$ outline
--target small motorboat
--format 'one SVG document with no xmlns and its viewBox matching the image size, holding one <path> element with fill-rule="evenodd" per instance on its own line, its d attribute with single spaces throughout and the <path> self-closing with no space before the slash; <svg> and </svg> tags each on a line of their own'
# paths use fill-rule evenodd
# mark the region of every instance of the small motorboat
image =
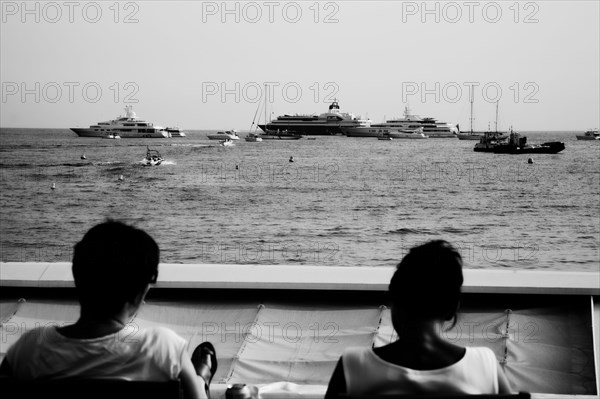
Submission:
<svg viewBox="0 0 600 399">
<path fill-rule="evenodd" d="M 121 139 L 120 135 L 117 133 L 108 133 L 105 137 L 105 138 L 110 139 Z"/>
<path fill-rule="evenodd" d="M 268 129 L 260 136 L 265 140 L 269 139 L 270 140 L 297 140 L 302 138 L 303 136 L 297 133 L 291 131 L 285 130 L 272 130 Z"/>
<path fill-rule="evenodd" d="M 423 132 L 423 127 L 417 127 L 419 128 L 390 129 L 388 133 L 383 134 L 390 137 L 393 139 L 427 139 L 428 137 Z"/>
<path fill-rule="evenodd" d="M 388 134 L 382 134 L 376 137 L 378 138 L 376 139 L 381 140 L 385 140 L 389 141 L 393 140 L 392 137 Z"/>
<path fill-rule="evenodd" d="M 254 133 L 250 133 L 245 137 L 245 141 L 250 142 L 261 142 L 263 141 L 260 135 Z"/>
<path fill-rule="evenodd" d="M 160 153 L 156 150 L 152 150 L 147 147 L 147 151 L 146 156 L 144 160 L 144 165 L 149 166 L 156 166 L 160 165 L 163 161 L 163 159 Z"/>
<path fill-rule="evenodd" d="M 230 140 L 239 140 L 239 137 L 236 130 L 229 130 L 227 131 L 219 131 L 215 134 L 211 134 L 206 137 L 211 140 L 220 140 L 220 141 L 229 139 Z"/>
<path fill-rule="evenodd" d="M 178 127 L 166 127 L 165 130 L 168 133 L 169 137 L 184 137 L 186 136 L 185 132 Z"/>
</svg>

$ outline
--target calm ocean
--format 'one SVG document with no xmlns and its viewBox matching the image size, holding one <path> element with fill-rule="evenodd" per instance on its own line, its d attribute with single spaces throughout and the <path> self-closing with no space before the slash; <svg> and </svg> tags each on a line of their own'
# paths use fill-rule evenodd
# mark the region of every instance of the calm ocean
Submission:
<svg viewBox="0 0 600 399">
<path fill-rule="evenodd" d="M 596 271 L 600 266 L 600 142 L 576 141 L 575 132 L 525 133 L 529 142 L 564 141 L 567 150 L 555 155 L 510 155 L 474 153 L 474 142 L 445 139 L 380 141 L 373 138 L 318 137 L 314 140 L 246 142 L 240 139 L 234 147 L 224 148 L 207 139 L 205 131 L 190 131 L 185 138 L 114 140 L 78 137 L 67 129 L 5 129 L 0 129 L 1 198 L 0 261 L 70 261 L 73 245 L 93 225 L 109 217 L 125 221 L 151 232 L 161 247 L 162 263 L 220 263 L 299 264 L 330 266 L 389 266 L 397 263 L 411 245 L 442 237 L 460 248 L 467 267 Z M 147 145 L 160 151 L 166 161 L 156 168 L 141 165 Z"/>
</svg>

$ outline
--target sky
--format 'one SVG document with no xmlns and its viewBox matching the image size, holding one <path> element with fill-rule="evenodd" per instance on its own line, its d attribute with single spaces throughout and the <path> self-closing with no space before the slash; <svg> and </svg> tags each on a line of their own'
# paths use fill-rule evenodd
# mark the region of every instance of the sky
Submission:
<svg viewBox="0 0 600 399">
<path fill-rule="evenodd" d="M 82 128 L 124 114 L 124 107 L 131 104 L 137 116 L 161 126 L 178 126 L 184 129 L 250 129 L 253 124 L 284 114 L 323 114 L 332 100 L 337 99 L 342 110 L 377 122 L 401 116 L 406 105 L 416 114 L 459 124 L 462 130 L 470 128 L 472 102 L 474 130 L 485 130 L 497 121 L 499 129 L 513 128 L 524 131 L 579 131 L 600 126 L 600 1 L 544 1 L 261 1 L 251 2 L 193 1 L 1 2 L 0 69 L 2 88 L 0 127 Z"/>
</svg>

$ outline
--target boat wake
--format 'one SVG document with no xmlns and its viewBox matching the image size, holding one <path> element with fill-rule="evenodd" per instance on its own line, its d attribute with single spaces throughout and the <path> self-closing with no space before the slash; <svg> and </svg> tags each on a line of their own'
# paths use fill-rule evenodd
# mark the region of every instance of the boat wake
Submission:
<svg viewBox="0 0 600 399">
<path fill-rule="evenodd" d="M 99 166 L 116 165 L 123 164 L 122 162 L 118 161 L 106 161 L 102 162 L 92 163 L 92 165 Z"/>
<path fill-rule="evenodd" d="M 160 163 L 161 167 L 163 165 L 176 165 L 176 162 L 172 161 L 164 160 Z M 147 161 L 146 158 L 145 158 L 141 160 L 136 162 L 136 164 L 140 164 L 145 166 L 147 165 Z"/>
<path fill-rule="evenodd" d="M 183 143 L 179 144 L 172 144 L 169 146 L 178 147 L 190 147 L 194 148 L 207 147 L 213 147 L 213 145 L 203 144 L 196 144 L 186 143 Z"/>
<path fill-rule="evenodd" d="M 398 228 L 400 229 L 392 230 L 388 231 L 387 234 L 409 235 L 411 234 L 414 235 L 429 235 L 434 233 L 428 229 L 422 229 L 402 228 Z"/>
</svg>

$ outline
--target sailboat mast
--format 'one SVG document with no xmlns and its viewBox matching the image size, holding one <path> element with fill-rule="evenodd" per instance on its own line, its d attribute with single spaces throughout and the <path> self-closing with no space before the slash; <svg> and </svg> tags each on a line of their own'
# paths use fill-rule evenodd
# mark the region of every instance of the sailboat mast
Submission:
<svg viewBox="0 0 600 399">
<path fill-rule="evenodd" d="M 470 132 L 473 133 L 473 87 L 471 87 L 470 100 Z"/>
<path fill-rule="evenodd" d="M 497 128 L 498 120 L 498 108 L 499 100 L 497 100 L 496 106 L 496 110 L 495 127 L 495 132 L 499 131 L 498 130 Z"/>
</svg>

